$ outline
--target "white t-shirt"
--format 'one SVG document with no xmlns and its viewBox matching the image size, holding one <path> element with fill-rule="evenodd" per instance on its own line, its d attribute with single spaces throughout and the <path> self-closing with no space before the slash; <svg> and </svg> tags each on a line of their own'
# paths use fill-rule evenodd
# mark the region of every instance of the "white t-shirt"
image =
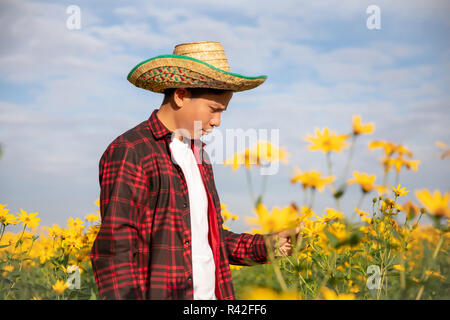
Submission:
<svg viewBox="0 0 450 320">
<path fill-rule="evenodd" d="M 216 300 L 215 291 L 215 264 L 211 248 L 208 241 L 208 201 L 206 192 L 198 165 L 190 145 L 190 141 L 188 138 L 181 142 L 178 138 L 174 138 L 170 144 L 172 155 L 176 162 L 181 168 L 186 179 L 188 190 L 190 206 L 191 233 L 192 237 L 191 245 L 192 251 L 192 257 L 194 296 L 194 300 Z"/>
</svg>

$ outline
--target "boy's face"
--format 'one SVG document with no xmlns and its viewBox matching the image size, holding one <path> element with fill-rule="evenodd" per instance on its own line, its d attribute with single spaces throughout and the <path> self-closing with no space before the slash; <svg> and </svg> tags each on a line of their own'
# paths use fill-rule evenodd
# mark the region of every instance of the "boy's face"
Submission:
<svg viewBox="0 0 450 320">
<path fill-rule="evenodd" d="M 219 94 L 209 93 L 201 95 L 200 97 L 192 98 L 189 91 L 185 89 L 177 89 L 174 93 L 174 98 L 177 105 L 181 107 L 181 108 L 176 114 L 177 127 L 185 129 L 190 133 L 190 139 L 199 139 L 202 135 L 207 134 L 215 127 L 219 126 L 221 122 L 221 114 L 227 107 L 232 97 L 233 92 L 226 92 Z M 195 127 L 194 125 L 194 121 L 199 121 Z"/>
</svg>

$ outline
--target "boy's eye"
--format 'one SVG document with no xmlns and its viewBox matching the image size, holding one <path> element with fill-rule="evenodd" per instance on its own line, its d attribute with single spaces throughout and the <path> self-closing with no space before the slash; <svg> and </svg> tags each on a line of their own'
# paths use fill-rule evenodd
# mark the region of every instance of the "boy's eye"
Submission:
<svg viewBox="0 0 450 320">
<path fill-rule="evenodd" d="M 213 108 L 214 107 L 210 107 L 213 112 L 221 112 L 225 111 L 225 110 Z"/>
</svg>

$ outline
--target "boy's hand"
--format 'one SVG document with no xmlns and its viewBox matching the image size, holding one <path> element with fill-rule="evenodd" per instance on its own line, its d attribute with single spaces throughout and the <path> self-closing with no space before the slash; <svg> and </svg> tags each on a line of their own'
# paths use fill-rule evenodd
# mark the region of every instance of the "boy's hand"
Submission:
<svg viewBox="0 0 450 320">
<path fill-rule="evenodd" d="M 290 256 L 292 253 L 292 248 L 291 237 L 295 235 L 296 239 L 300 232 L 304 227 L 304 223 L 301 223 L 300 226 L 293 229 L 286 229 L 282 231 L 272 234 L 270 239 L 272 246 L 274 249 L 274 257 Z"/>
</svg>

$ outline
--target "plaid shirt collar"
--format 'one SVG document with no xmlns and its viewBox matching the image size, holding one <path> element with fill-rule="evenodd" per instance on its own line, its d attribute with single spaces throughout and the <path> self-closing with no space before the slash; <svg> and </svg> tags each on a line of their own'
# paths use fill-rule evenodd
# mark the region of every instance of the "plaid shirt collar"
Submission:
<svg viewBox="0 0 450 320">
<path fill-rule="evenodd" d="M 157 113 L 159 109 L 155 109 L 152 113 L 148 120 L 148 126 L 150 129 L 156 140 L 158 140 L 162 138 L 166 138 L 169 142 L 170 141 L 172 133 L 159 119 L 157 116 Z M 199 139 L 190 139 L 191 141 L 191 149 L 195 143 L 196 146 L 201 146 L 197 143 L 201 142 L 202 149 L 205 145 L 205 143 Z"/>
</svg>

